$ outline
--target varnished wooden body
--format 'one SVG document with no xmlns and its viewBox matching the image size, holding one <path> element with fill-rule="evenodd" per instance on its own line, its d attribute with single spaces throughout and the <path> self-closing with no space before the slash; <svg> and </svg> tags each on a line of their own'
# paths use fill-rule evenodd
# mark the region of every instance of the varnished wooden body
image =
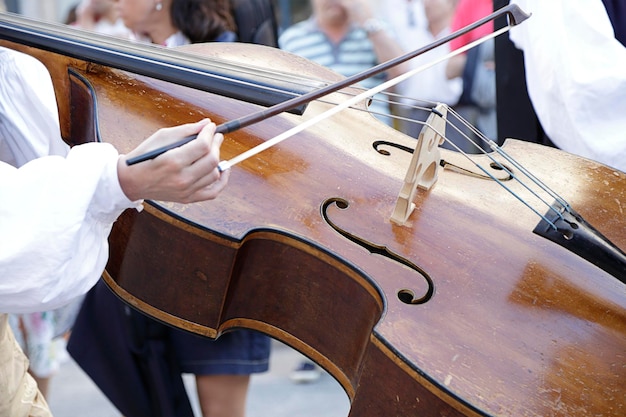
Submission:
<svg viewBox="0 0 626 417">
<path fill-rule="evenodd" d="M 433 190 L 418 193 L 415 210 L 404 227 L 389 221 L 411 154 L 390 148 L 390 156 L 377 153 L 372 144 L 379 139 L 412 147 L 413 140 L 379 123 L 366 113 L 350 110 L 233 168 L 228 187 L 215 201 L 189 205 L 147 202 L 143 212 L 127 211 L 116 224 L 110 239 L 111 254 L 105 277 L 110 286 L 128 302 L 163 321 L 213 338 L 232 327 L 256 328 L 295 347 L 321 364 L 341 383 L 351 400 L 350 417 L 483 415 L 496 416 L 622 416 L 626 414 L 626 288 L 612 276 L 532 232 L 539 218 L 494 182 L 443 170 Z M 91 132 L 126 152 L 157 128 L 210 117 L 219 123 L 254 112 L 257 106 L 13 45 L 39 57 L 51 70 L 59 97 L 63 134 L 69 142 L 78 143 Z M 626 249 L 626 174 L 548 147 L 510 140 L 503 148 L 567 200 L 586 219 L 622 249 Z M 344 209 L 331 205 L 328 215 L 340 228 L 412 261 L 434 281 L 435 295 L 424 305 L 406 304 L 397 294 L 408 290 L 419 296 L 428 289 L 420 273 L 386 257 L 372 253 L 337 233 L 321 216 L 321 206 L 328 198 L 344 198 L 350 205 Z M 261 62 L 315 77 L 332 78 L 332 74 L 286 55 L 251 45 L 212 45 L 205 53 Z M 225 160 L 299 123 L 301 116 L 281 115 L 227 136 L 221 151 Z M 328 106 L 317 101 L 301 117 L 306 118 Z M 442 149 L 443 158 L 454 160 L 457 156 Z M 514 191 L 525 194 L 520 185 L 510 184 Z M 67 75 L 67 67 L 75 68 L 76 76 Z"/>
</svg>

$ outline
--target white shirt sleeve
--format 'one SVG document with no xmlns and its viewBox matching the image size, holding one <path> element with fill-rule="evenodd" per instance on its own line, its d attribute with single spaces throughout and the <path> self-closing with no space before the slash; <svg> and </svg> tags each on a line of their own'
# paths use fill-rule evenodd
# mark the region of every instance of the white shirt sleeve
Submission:
<svg viewBox="0 0 626 417">
<path fill-rule="evenodd" d="M 121 189 L 117 175 L 118 153 L 111 144 L 93 143 L 76 146 L 69 151 L 60 139 L 58 125 L 51 121 L 48 94 L 52 91 L 49 76 L 44 78 L 34 59 L 0 50 L 0 160 L 0 223 L 0 313 L 22 313 L 49 310 L 62 306 L 91 288 L 101 275 L 108 257 L 108 235 L 115 220 L 124 209 L 138 206 L 139 202 L 130 202 Z M 21 94 L 35 94 L 28 97 L 14 96 L 19 90 Z M 53 114 L 57 112 L 54 101 Z M 21 74 L 14 74 L 22 70 L 27 67 Z"/>
<path fill-rule="evenodd" d="M 626 172 L 626 84 L 626 48 L 615 39 L 613 29 L 601 0 L 517 0 L 516 3 L 525 11 L 533 14 L 529 19 L 510 30 L 510 38 L 524 53 L 526 77 L 529 95 L 541 124 L 552 141 L 560 148 L 568 152 L 599 161 Z"/>
<path fill-rule="evenodd" d="M 50 155 L 66 155 L 69 149 L 68 145 L 61 139 L 55 94 L 53 88 L 49 73 L 41 62 L 28 55 L 4 48 L 0 48 L 0 157 L 2 161 L 18 167 L 31 160 L 40 157 Z"/>
</svg>

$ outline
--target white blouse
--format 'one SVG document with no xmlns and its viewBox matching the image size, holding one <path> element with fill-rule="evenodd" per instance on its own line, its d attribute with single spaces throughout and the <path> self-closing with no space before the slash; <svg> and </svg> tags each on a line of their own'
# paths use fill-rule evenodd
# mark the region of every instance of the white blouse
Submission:
<svg viewBox="0 0 626 417">
<path fill-rule="evenodd" d="M 49 73 L 40 62 L 28 55 L 0 47 L 0 313 L 22 313 L 49 310 L 59 307 L 88 291 L 99 279 L 108 258 L 108 236 L 113 223 L 123 210 L 130 207 L 139 207 L 140 202 L 131 202 L 124 194 L 119 184 L 117 173 L 118 152 L 111 144 L 93 143 L 76 146 L 70 150 L 60 137 L 57 107 Z"/>
<path fill-rule="evenodd" d="M 530 18 L 510 30 L 510 37 L 517 47 L 524 51 L 525 67 L 529 95 L 541 124 L 552 141 L 562 150 L 598 161 L 626 172 L 626 48 L 614 38 L 613 28 L 601 0 L 517 0 L 516 2 L 523 10 L 533 14 Z"/>
</svg>

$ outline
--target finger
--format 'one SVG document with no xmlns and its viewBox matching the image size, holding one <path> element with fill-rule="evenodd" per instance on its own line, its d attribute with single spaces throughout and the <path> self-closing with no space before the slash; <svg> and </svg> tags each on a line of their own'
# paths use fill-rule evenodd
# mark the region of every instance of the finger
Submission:
<svg viewBox="0 0 626 417">
<path fill-rule="evenodd" d="M 197 134 L 203 127 L 212 122 L 208 119 L 204 119 L 198 122 L 186 124 L 178 126 L 159 129 L 130 152 L 127 155 L 127 159 L 134 157 L 155 149 L 178 142 L 183 138 Z"/>
<path fill-rule="evenodd" d="M 219 181 L 221 177 L 221 171 L 215 169 L 207 173 L 206 174 L 206 170 L 203 170 L 204 174 L 199 176 L 195 175 L 193 176 L 194 180 L 189 186 L 188 192 L 193 193 L 197 192 L 199 190 L 209 187 L 214 183 Z"/>
<path fill-rule="evenodd" d="M 169 137 L 172 142 L 175 142 L 185 137 L 193 135 L 199 135 L 201 131 L 210 125 L 216 126 L 210 119 L 206 118 L 197 122 L 184 124 L 172 127 L 163 128 L 158 131 Z"/>
<path fill-rule="evenodd" d="M 230 174 L 230 170 L 225 172 L 221 173 L 218 180 L 213 182 L 209 185 L 202 188 L 195 192 L 191 198 L 195 201 L 202 201 L 215 199 L 224 189 L 227 185 Z"/>
<path fill-rule="evenodd" d="M 219 178 L 220 171 L 217 168 L 220 161 L 220 147 L 223 142 L 224 138 L 222 134 L 211 134 L 212 130 L 210 129 L 203 129 L 198 138 L 199 141 L 204 141 L 208 145 L 207 141 L 211 141 L 211 146 L 210 151 L 194 162 L 188 167 L 188 174 L 195 178 L 196 178 L 196 187 L 201 188 L 206 187 Z"/>
<path fill-rule="evenodd" d="M 195 161 L 192 165 L 187 167 L 186 169 L 189 176 L 194 179 L 193 183 L 194 191 L 206 187 L 220 179 L 220 172 L 217 167 L 219 154 L 210 153 Z"/>
<path fill-rule="evenodd" d="M 191 134 L 198 134 L 197 138 L 175 149 L 171 150 L 164 155 L 170 153 L 172 157 L 177 158 L 180 164 L 187 166 L 202 158 L 211 151 L 210 145 L 210 141 L 214 134 L 216 127 L 214 123 L 210 122 L 196 127 L 200 127 L 200 129 L 194 130 L 181 129 L 187 126 L 177 126 L 181 128 L 180 132 L 193 132 L 188 134 L 183 134 L 177 137 L 182 138 L 190 135 Z"/>
<path fill-rule="evenodd" d="M 219 159 L 220 151 L 221 147 L 224 142 L 224 135 L 220 133 L 214 135 L 213 142 L 211 148 L 211 153 L 212 153 L 218 156 L 218 161 Z"/>
<path fill-rule="evenodd" d="M 198 135 L 198 139 L 199 139 L 205 142 L 209 148 L 209 153 L 217 155 L 219 161 L 219 150 L 224 140 L 223 134 L 219 133 L 215 133 L 215 129 L 208 125 L 202 129 Z"/>
</svg>

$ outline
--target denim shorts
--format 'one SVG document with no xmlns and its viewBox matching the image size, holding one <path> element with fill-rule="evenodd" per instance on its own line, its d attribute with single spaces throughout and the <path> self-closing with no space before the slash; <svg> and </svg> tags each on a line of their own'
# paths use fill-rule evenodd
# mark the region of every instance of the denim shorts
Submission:
<svg viewBox="0 0 626 417">
<path fill-rule="evenodd" d="M 172 331 L 170 335 L 172 346 L 182 372 L 200 375 L 215 375 L 219 374 L 244 375 L 268 371 L 271 338 L 261 333 L 246 329 L 239 329 L 224 333 L 214 340 L 179 330 Z"/>
</svg>

